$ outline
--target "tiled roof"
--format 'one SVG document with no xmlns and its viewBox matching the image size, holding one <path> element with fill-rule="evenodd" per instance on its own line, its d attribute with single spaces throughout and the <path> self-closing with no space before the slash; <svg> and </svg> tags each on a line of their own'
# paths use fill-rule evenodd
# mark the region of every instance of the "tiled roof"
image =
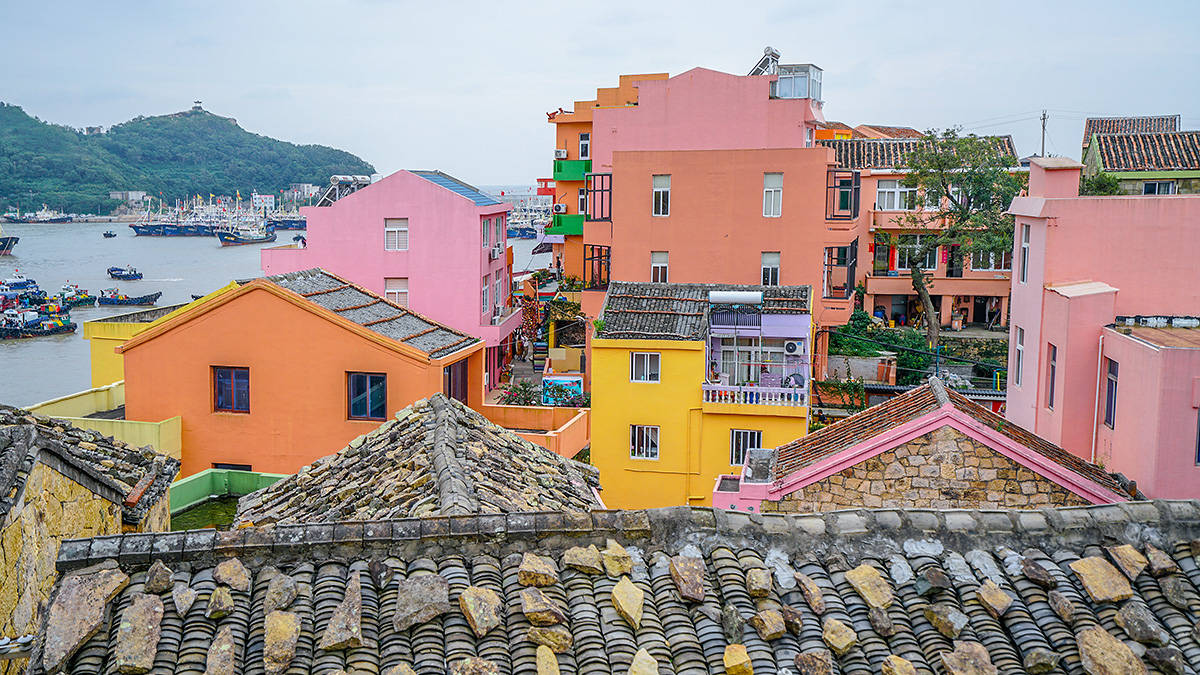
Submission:
<svg viewBox="0 0 1200 675">
<path fill-rule="evenodd" d="M 1085 119 L 1083 138 L 1083 145 L 1087 147 L 1093 135 L 1104 133 L 1123 133 L 1168 132 L 1179 131 L 1180 115 L 1169 115 L 1120 117 L 1089 118 Z"/>
<path fill-rule="evenodd" d="M 835 160 L 844 168 L 853 169 L 882 168 L 904 168 L 907 164 L 907 157 L 922 141 L 918 139 L 867 139 L 835 139 L 818 140 L 817 143 L 835 149 Z M 1013 167 L 1017 164 L 1016 153 L 1011 136 L 994 136 L 989 137 L 1003 155 L 1012 159 Z"/>
<path fill-rule="evenodd" d="M 1106 171 L 1142 171 L 1195 170 L 1200 169 L 1200 131 L 1184 131 L 1180 132 L 1128 133 L 1097 134 L 1095 140 L 1102 168 Z"/>
<path fill-rule="evenodd" d="M 815 515 L 756 515 L 686 507 L 618 512 L 515 514 L 126 535 L 64 542 L 58 561 L 61 576 L 28 672 L 39 675 L 60 662 L 68 673 L 145 672 L 164 673 L 455 673 L 702 674 L 728 672 L 743 657 L 756 674 L 814 672 L 872 675 L 900 657 L 919 673 L 1125 673 L 1186 672 L 1200 665 L 1196 626 L 1200 503 L 1160 501 L 1031 511 L 848 510 Z M 800 664 L 828 660 L 829 669 L 799 668 Z M 955 666 L 971 655 L 976 667 Z"/>
<path fill-rule="evenodd" d="M 926 135 L 922 132 L 910 127 L 868 124 L 861 124 L 858 128 L 866 127 L 868 129 L 883 135 L 883 137 L 896 139 L 905 138 L 918 139 L 922 138 Z"/>
<path fill-rule="evenodd" d="M 316 268 L 266 277 L 266 281 L 297 294 L 314 304 L 329 310 L 348 320 L 383 336 L 418 349 L 433 358 L 439 358 L 476 343 L 479 339 L 432 320 L 393 303 L 322 269 Z"/>
<path fill-rule="evenodd" d="M 1118 479 L 1098 466 L 1073 455 L 1047 440 L 1014 424 L 956 391 L 945 387 L 938 378 L 931 378 L 929 383 L 830 425 L 777 449 L 772 475 L 777 481 L 787 475 L 940 408 L 949 405 L 1019 444 L 1120 495 L 1128 495 L 1128 491 Z"/>
<path fill-rule="evenodd" d="M 719 284 L 697 284 L 614 282 L 609 285 L 602 314 L 604 327 L 596 337 L 607 339 L 648 339 L 689 340 L 702 339 L 708 329 L 709 316 L 712 306 L 708 300 L 710 291 L 744 291 L 761 292 L 763 296 L 762 313 L 809 313 L 811 290 L 810 286 L 770 286 Z"/>
<path fill-rule="evenodd" d="M 0 406 L 0 524 L 15 505 L 23 503 L 26 480 L 37 462 L 44 463 L 112 502 L 122 506 L 123 522 L 133 525 L 139 523 L 152 506 L 164 498 L 179 469 L 180 461 L 155 452 L 149 446 L 139 449 L 91 430 L 81 429 L 64 420 L 33 414 L 18 408 Z"/>
<path fill-rule="evenodd" d="M 501 201 L 462 181 L 439 171 L 433 171 L 413 170 L 412 173 L 428 181 L 450 190 L 470 200 L 477 206 L 485 206 L 500 205 Z"/>
<path fill-rule="evenodd" d="M 410 405 L 388 421 L 335 454 L 319 459 L 300 471 L 240 500 L 236 522 L 246 524 L 379 520 L 404 517 L 526 511 L 586 511 L 600 506 L 592 488 L 600 486 L 596 468 L 562 457 L 488 421 L 483 415 L 440 393 Z"/>
</svg>

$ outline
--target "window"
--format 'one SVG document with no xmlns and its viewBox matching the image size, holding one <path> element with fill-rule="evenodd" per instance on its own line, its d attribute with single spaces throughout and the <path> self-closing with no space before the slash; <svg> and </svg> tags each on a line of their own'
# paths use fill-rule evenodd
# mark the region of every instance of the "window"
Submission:
<svg viewBox="0 0 1200 675">
<path fill-rule="evenodd" d="M 590 159 L 590 133 L 579 133 L 579 160 L 586 160 Z"/>
<path fill-rule="evenodd" d="M 1196 463 L 1200 466 L 1200 409 L 1197 412 L 1197 422 L 1196 445 Z"/>
<path fill-rule="evenodd" d="M 805 362 L 789 364 L 784 347 L 785 340 L 781 338 L 729 338 L 723 338 L 720 350 L 721 357 L 720 368 L 723 383 L 737 386 L 759 384 L 769 380 L 780 383 L 791 375 L 803 372 L 807 366 Z"/>
<path fill-rule="evenodd" d="M 748 450 L 754 448 L 761 448 L 761 442 L 762 432 L 758 430 L 749 430 L 731 429 L 730 434 L 730 465 L 744 465 L 746 460 Z"/>
<path fill-rule="evenodd" d="M 1030 242 L 1030 225 L 1023 224 L 1021 230 L 1020 264 L 1019 279 L 1020 283 L 1027 283 L 1027 275 L 1029 258 Z"/>
<path fill-rule="evenodd" d="M 605 289 L 609 283 L 611 256 L 611 247 L 585 244 L 584 249 L 584 270 L 585 274 L 584 285 L 585 289 Z"/>
<path fill-rule="evenodd" d="M 381 420 L 386 417 L 386 375 L 381 373 L 364 373 L 352 372 L 348 374 L 348 415 L 350 419 Z"/>
<path fill-rule="evenodd" d="M 877 184 L 877 195 L 876 210 L 913 210 L 917 208 L 918 200 L 918 192 L 916 188 L 903 186 L 899 180 L 879 180 Z"/>
<path fill-rule="evenodd" d="M 857 171 L 849 171 L 830 168 L 827 172 L 826 189 L 826 220 L 847 220 L 857 218 L 860 204 L 861 174 Z"/>
<path fill-rule="evenodd" d="M 662 251 L 653 251 L 651 254 L 651 282 L 667 283 L 668 279 L 668 252 Z"/>
<path fill-rule="evenodd" d="M 1013 371 L 1013 382 L 1018 386 L 1022 384 L 1023 357 L 1024 353 L 1024 330 L 1020 327 L 1016 327 L 1015 361 Z"/>
<path fill-rule="evenodd" d="M 495 305 L 498 309 L 504 305 L 503 298 L 503 281 L 501 271 L 497 270 L 494 274 L 493 288 L 494 302 Z"/>
<path fill-rule="evenodd" d="M 783 185 L 783 173 L 764 173 L 763 202 L 763 217 L 781 217 L 781 212 L 782 191 Z"/>
<path fill-rule="evenodd" d="M 249 400 L 249 369 L 242 367 L 213 367 L 214 393 L 214 411 L 249 413 L 250 409 Z"/>
<path fill-rule="evenodd" d="M 659 426 L 630 425 L 630 459 L 644 459 L 657 460 L 659 456 Z"/>
<path fill-rule="evenodd" d="M 998 252 L 980 251 L 974 251 L 971 256 L 971 269 L 975 271 L 1010 271 L 1012 266 L 1012 255 L 1011 251 Z"/>
<path fill-rule="evenodd" d="M 1152 181 L 1143 183 L 1143 195 L 1171 195 L 1176 193 L 1176 185 L 1174 181 Z"/>
<path fill-rule="evenodd" d="M 586 188 L 578 188 L 578 214 L 587 214 L 587 192 Z"/>
<path fill-rule="evenodd" d="M 482 248 L 490 248 L 491 218 L 485 218 L 482 222 L 481 228 Z"/>
<path fill-rule="evenodd" d="M 252 471 L 252 465 L 246 464 L 222 463 L 212 463 L 212 469 L 225 470 Z"/>
<path fill-rule="evenodd" d="M 660 382 L 660 353 L 655 353 L 631 352 L 630 377 L 631 382 Z"/>
<path fill-rule="evenodd" d="M 670 175 L 655 175 L 652 177 L 653 197 L 652 216 L 669 216 L 671 177 Z"/>
<path fill-rule="evenodd" d="M 403 307 L 408 307 L 408 278 L 385 278 L 385 299 L 393 303 Z"/>
<path fill-rule="evenodd" d="M 463 359 L 452 364 L 445 366 L 443 370 L 443 392 L 446 396 L 466 404 L 467 400 L 468 378 L 467 359 Z"/>
<path fill-rule="evenodd" d="M 825 247 L 824 252 L 825 256 L 824 263 L 823 297 L 844 299 L 852 296 L 857 259 L 857 238 L 848 246 Z"/>
<path fill-rule="evenodd" d="M 495 237 L 494 241 L 495 245 L 499 246 L 503 245 L 505 235 L 504 218 L 501 216 L 497 216 L 494 221 L 495 227 Z"/>
<path fill-rule="evenodd" d="M 1057 349 L 1055 345 L 1048 343 L 1047 352 L 1047 378 L 1046 389 L 1047 393 L 1046 404 L 1047 408 L 1053 410 L 1055 403 L 1056 369 L 1056 365 Z"/>
<path fill-rule="evenodd" d="M 409 242 L 408 219 L 385 219 L 385 250 L 397 251 L 408 250 L 409 246 Z"/>
<path fill-rule="evenodd" d="M 1110 428 L 1115 428 L 1115 415 L 1117 399 L 1118 371 L 1118 363 L 1111 359 L 1107 359 L 1107 365 L 1104 424 Z"/>
<path fill-rule="evenodd" d="M 779 285 L 780 260 L 780 252 L 762 252 L 761 257 L 761 273 L 762 285 L 767 286 L 775 286 Z"/>
<path fill-rule="evenodd" d="M 918 261 L 917 257 L 923 245 L 928 244 L 933 235 L 900 235 L 898 239 L 897 254 L 897 269 L 904 270 L 911 269 L 911 264 Z M 938 251 L 938 246 L 931 246 L 925 253 L 924 259 L 920 261 L 921 269 L 928 271 L 936 270 L 938 261 L 937 255 Z"/>
<path fill-rule="evenodd" d="M 482 308 L 481 313 L 486 314 L 490 314 L 489 291 L 489 278 L 485 275 L 482 280 L 481 299 L 481 306 Z"/>
</svg>

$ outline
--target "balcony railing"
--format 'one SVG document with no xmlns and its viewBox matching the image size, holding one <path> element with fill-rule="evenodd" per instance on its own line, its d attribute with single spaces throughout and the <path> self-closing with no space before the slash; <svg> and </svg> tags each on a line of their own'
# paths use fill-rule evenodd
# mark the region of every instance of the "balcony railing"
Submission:
<svg viewBox="0 0 1200 675">
<path fill-rule="evenodd" d="M 799 407 L 807 405 L 807 390 L 794 387 L 776 387 L 742 386 L 711 384 L 702 384 L 703 403 L 764 405 L 768 406 Z"/>
</svg>

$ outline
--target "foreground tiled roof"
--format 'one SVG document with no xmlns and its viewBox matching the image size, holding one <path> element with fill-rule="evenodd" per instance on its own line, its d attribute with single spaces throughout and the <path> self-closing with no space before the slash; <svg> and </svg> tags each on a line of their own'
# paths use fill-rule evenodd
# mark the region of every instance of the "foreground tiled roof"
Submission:
<svg viewBox="0 0 1200 675">
<path fill-rule="evenodd" d="M 917 139 L 922 138 L 926 135 L 922 132 L 910 127 L 868 124 L 860 124 L 857 129 L 867 128 L 867 129 L 883 135 L 883 137 L 896 139 L 903 138 L 910 138 Z"/>
<path fill-rule="evenodd" d="M 1180 114 L 1170 115 L 1119 117 L 1086 118 L 1083 136 L 1083 145 L 1087 146 L 1094 134 L 1109 133 L 1122 133 L 1171 132 L 1179 130 Z"/>
<path fill-rule="evenodd" d="M 33 414 L 18 408 L 0 406 L 0 524 L 14 505 L 23 503 L 26 480 L 37 462 L 41 462 L 121 507 L 124 523 L 137 524 L 151 507 L 163 499 L 179 469 L 180 461 L 157 453 L 148 447 L 139 449 L 91 430 L 81 429 L 63 420 Z"/>
<path fill-rule="evenodd" d="M 844 168 L 853 169 L 884 168 L 904 168 L 907 164 L 907 157 L 918 145 L 926 142 L 918 139 L 876 139 L 865 138 L 861 139 L 846 139 L 818 140 L 817 143 L 835 149 L 835 160 Z M 1011 158 L 1013 167 L 1017 165 L 1017 157 L 1011 136 L 988 137 L 995 143 L 998 150 L 1003 156 Z"/>
<path fill-rule="evenodd" d="M 759 516 L 684 507 L 646 511 L 503 515 L 126 535 L 65 542 L 59 556 L 60 579 L 29 669 L 35 675 L 60 665 L 72 673 L 146 672 L 163 673 L 458 673 L 701 674 L 730 672 L 875 674 L 881 672 L 949 673 L 1116 673 L 1185 672 L 1200 665 L 1195 612 L 1200 603 L 1200 503 L 1161 501 L 1034 511 L 853 510 L 801 516 Z"/>
<path fill-rule="evenodd" d="M 954 390 L 945 387 L 939 379 L 931 378 L 929 383 L 863 411 L 778 448 L 772 477 L 779 479 L 798 469 L 811 465 L 859 443 L 940 408 L 949 405 L 1023 446 L 1118 494 L 1125 495 L 1130 493 L 1118 478 L 1099 467 L 1074 455 L 1045 439 L 1009 421 Z"/>
<path fill-rule="evenodd" d="M 240 500 L 237 521 L 246 524 L 376 520 L 405 517 L 527 511 L 586 511 L 600 506 L 593 489 L 599 486 L 596 468 L 562 457 L 488 421 L 483 415 L 440 393 L 401 410 L 395 417 L 335 454 L 315 461 L 298 472 Z"/>
<path fill-rule="evenodd" d="M 439 358 L 474 344 L 481 340 L 404 308 L 322 269 L 316 268 L 267 277 L 265 281 L 298 294 L 314 304 L 329 310 L 350 321 L 368 328 L 374 332 L 424 352 L 433 358 Z"/>
<path fill-rule="evenodd" d="M 1200 131 L 1185 131 L 1179 132 L 1100 134 L 1094 136 L 1102 168 L 1106 171 L 1139 171 L 1194 170 L 1200 169 Z"/>
<path fill-rule="evenodd" d="M 596 336 L 607 339 L 649 339 L 690 340 L 701 339 L 707 332 L 710 312 L 716 310 L 709 300 L 709 291 L 750 291 L 763 293 L 762 313 L 789 313 L 796 314 L 809 312 L 811 290 L 810 286 L 760 286 L 754 285 L 615 282 L 609 285 L 602 315 L 604 328 Z"/>
</svg>

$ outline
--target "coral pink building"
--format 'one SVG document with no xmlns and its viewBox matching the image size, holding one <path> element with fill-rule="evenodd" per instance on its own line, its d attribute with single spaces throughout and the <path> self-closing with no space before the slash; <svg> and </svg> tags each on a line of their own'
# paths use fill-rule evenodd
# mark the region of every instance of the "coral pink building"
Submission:
<svg viewBox="0 0 1200 675">
<path fill-rule="evenodd" d="M 522 319 L 511 301 L 511 252 L 506 243 L 506 219 L 511 206 L 439 171 L 400 171 L 338 199 L 330 205 L 304 208 L 308 227 L 306 245 L 269 248 L 262 251 L 262 268 L 269 276 L 320 267 L 397 303 L 486 342 L 487 387 L 498 385 L 500 371 L 512 356 L 512 335 Z"/>
<path fill-rule="evenodd" d="M 1139 488 L 1153 498 L 1200 498 L 1200 319 L 1200 287 L 1196 261 L 1200 261 L 1200 196 L 1160 196 L 1080 197 L 1077 190 L 1082 164 L 1062 158 L 1034 159 L 1031 164 L 1029 196 L 1015 199 L 1009 210 L 1015 215 L 1007 418 L 1085 459 L 1094 461 L 1137 481 Z"/>
</svg>

